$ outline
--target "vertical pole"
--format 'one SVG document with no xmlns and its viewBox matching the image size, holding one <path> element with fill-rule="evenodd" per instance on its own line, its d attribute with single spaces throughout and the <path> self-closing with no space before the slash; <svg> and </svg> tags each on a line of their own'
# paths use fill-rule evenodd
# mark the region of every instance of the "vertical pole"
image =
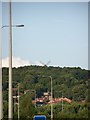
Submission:
<svg viewBox="0 0 90 120">
<path fill-rule="evenodd" d="M 19 91 L 19 82 L 18 85 L 18 120 L 19 120 L 20 117 L 19 112 L 19 96 L 20 98 Z"/>
<path fill-rule="evenodd" d="M 12 23 L 11 10 L 11 0 L 9 0 L 9 109 L 8 113 L 9 111 L 9 116 L 8 116 L 11 120 L 13 117 L 13 104 L 12 91 Z"/>
<path fill-rule="evenodd" d="M 2 27 L 0 27 L 0 37 L 1 35 L 0 44 L 0 120 L 3 118 L 3 103 L 2 90 Z"/>
<path fill-rule="evenodd" d="M 52 81 L 52 77 L 50 75 L 51 83 L 51 120 L 53 120 L 53 102 L 52 104 L 53 100 L 53 94 Z"/>
<path fill-rule="evenodd" d="M 63 92 L 62 94 L 62 113 L 63 111 Z"/>
</svg>

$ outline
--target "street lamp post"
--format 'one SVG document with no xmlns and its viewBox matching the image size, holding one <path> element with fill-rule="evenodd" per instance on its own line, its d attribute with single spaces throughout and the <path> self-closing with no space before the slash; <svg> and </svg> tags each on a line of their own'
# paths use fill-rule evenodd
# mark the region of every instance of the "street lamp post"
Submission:
<svg viewBox="0 0 90 120">
<path fill-rule="evenodd" d="M 12 119 L 13 117 L 13 102 L 12 89 L 12 21 L 11 8 L 11 0 L 9 2 L 9 108 L 8 113 L 9 111 L 8 116 L 8 118 Z"/>
<path fill-rule="evenodd" d="M 11 4 L 11 0 L 9 2 L 9 108 L 8 113 L 9 111 L 9 116 L 8 116 L 11 120 L 13 117 L 13 102 L 12 99 L 13 101 L 12 97 L 13 99 L 12 94 L 12 27 L 20 27 L 24 27 L 24 25 L 14 25 L 12 26 L 12 17 Z M 7 27 L 7 26 L 6 25 L 6 27 Z"/>
<path fill-rule="evenodd" d="M 11 120 L 13 117 L 13 103 L 12 90 L 12 17 L 11 4 L 11 0 L 9 2 L 9 109 L 8 113 L 9 111 L 9 116 L 8 116 Z M 16 24 L 16 27 L 22 27 L 25 25 L 21 26 L 23 25 L 17 26 Z"/>
<path fill-rule="evenodd" d="M 19 120 L 20 116 L 19 111 L 19 106 L 20 108 L 19 103 L 20 103 L 19 100 L 20 95 L 19 92 L 19 82 L 18 85 L 18 120 Z"/>
<path fill-rule="evenodd" d="M 12 93 L 12 27 L 24 27 L 24 25 L 12 25 L 12 21 L 11 10 L 11 0 L 9 0 L 9 25 L 2 26 L 1 29 L 2 31 L 2 28 L 7 27 L 9 27 L 9 111 L 8 109 L 9 114 L 8 118 L 11 118 L 12 120 L 13 116 L 13 104 L 12 106 L 13 102 L 12 98 L 13 100 Z M 1 50 L 2 52 L 2 46 L 1 48 L 2 44 L 1 46 L 2 41 L 1 43 L 2 39 L 1 38 L 0 45 L 1 45 L 0 48 L 0 119 L 4 118 L 3 117 L 3 101 L 2 97 L 3 99 L 2 94 L 2 55 Z M 1 34 L 3 33 L 1 32 L 0 32 Z"/>
<path fill-rule="evenodd" d="M 43 76 L 41 77 L 45 78 L 49 77 L 51 81 L 51 120 L 53 120 L 53 102 L 52 104 L 53 100 L 53 93 L 52 80 L 52 76 Z"/>
<path fill-rule="evenodd" d="M 1 57 L 1 51 L 2 49 L 1 48 L 3 48 L 0 46 L 0 120 L 2 120 L 3 119 L 3 96 L 2 96 L 2 57 Z M 24 27 L 24 25 L 12 25 L 12 27 Z M 18 119 L 19 119 L 19 97 L 18 97 Z M 18 96 L 19 96 L 19 83 L 18 83 Z M 2 28 L 6 27 L 6 26 L 2 26 Z M 11 96 L 13 98 L 13 95 Z M 8 28 L 9 26 L 7 26 Z M 0 43 L 2 42 L 0 41 Z M 8 91 L 11 92 L 11 91 Z M 0 44 L 1 45 L 1 44 Z M 9 101 L 10 102 L 10 101 Z"/>
<path fill-rule="evenodd" d="M 53 77 L 49 76 L 51 80 L 51 120 L 53 120 L 53 102 L 52 104 L 53 100 L 53 93 L 52 82 L 52 78 Z"/>
<path fill-rule="evenodd" d="M 12 97 L 12 27 L 24 27 L 24 25 L 12 25 L 10 21 L 10 25 L 9 26 L 3 26 L 3 27 L 9 27 L 10 29 L 9 29 L 9 109 L 8 112 L 9 112 L 9 115 L 8 118 L 13 118 L 13 99 L 12 99 L 13 97 Z M 11 5 L 11 4 L 10 4 Z M 10 18 L 11 18 L 11 17 Z M 10 20 L 11 21 L 11 20 Z"/>
</svg>

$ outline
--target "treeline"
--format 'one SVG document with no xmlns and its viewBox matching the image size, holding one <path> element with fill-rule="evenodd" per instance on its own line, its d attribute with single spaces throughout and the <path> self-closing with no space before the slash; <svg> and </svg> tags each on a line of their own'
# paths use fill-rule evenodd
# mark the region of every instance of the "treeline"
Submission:
<svg viewBox="0 0 90 120">
<path fill-rule="evenodd" d="M 53 98 L 55 98 L 62 97 L 62 93 L 63 93 L 63 97 L 66 97 L 72 100 L 72 102 L 71 103 L 63 102 L 63 112 L 62 109 L 62 103 L 58 103 L 53 105 L 53 112 L 54 118 L 55 120 L 57 119 L 59 120 L 63 118 L 88 118 L 88 107 L 89 109 L 88 103 L 89 105 L 88 98 L 88 89 L 89 91 L 88 84 L 89 79 L 88 75 L 88 71 L 84 69 L 82 69 L 78 67 L 71 68 L 67 67 L 62 68 L 58 67 L 54 67 L 50 66 L 51 67 L 43 66 L 44 67 L 38 66 L 24 66 L 26 67 L 13 68 L 12 74 L 13 84 L 13 88 L 14 88 L 18 89 L 18 84 L 19 82 L 19 90 L 20 94 L 22 94 L 20 97 L 20 111 L 19 109 L 20 115 L 20 119 L 28 119 L 32 120 L 34 115 L 42 114 L 47 116 L 47 120 L 50 120 L 51 114 L 51 106 L 49 105 L 45 105 L 38 107 L 34 108 L 36 107 L 32 104 L 32 99 L 36 98 L 34 93 L 23 94 L 26 89 L 27 90 L 32 90 L 32 89 L 36 91 L 36 97 L 41 97 L 43 94 L 43 92 L 50 92 L 51 90 L 51 80 L 49 76 L 53 77 L 52 78 L 53 94 Z M 8 118 L 8 82 L 9 76 L 8 78 L 9 69 L 7 68 L 3 68 L 3 90 L 4 108 L 4 118 Z M 18 104 L 15 104 L 13 108 L 13 110 L 15 120 L 18 116 Z"/>
<path fill-rule="evenodd" d="M 26 90 L 35 89 L 37 93 L 37 97 L 41 97 L 43 94 L 43 92 L 51 91 L 51 82 L 49 77 L 47 76 L 51 76 L 52 77 L 53 85 L 53 97 L 61 97 L 63 92 L 63 96 L 75 101 L 80 101 L 89 99 L 88 98 L 88 71 L 84 69 L 73 67 L 75 68 L 63 67 L 65 68 L 55 67 L 49 66 L 51 67 L 43 66 L 45 67 L 37 66 L 24 66 L 26 67 L 13 68 L 13 77 L 12 75 L 13 83 L 13 88 L 18 88 L 17 83 L 19 83 L 19 88 L 22 93 Z M 3 68 L 3 84 L 4 98 L 7 99 L 7 95 L 8 81 L 8 72 L 9 72 L 8 68 Z M 42 76 L 46 76 L 45 78 Z"/>
</svg>

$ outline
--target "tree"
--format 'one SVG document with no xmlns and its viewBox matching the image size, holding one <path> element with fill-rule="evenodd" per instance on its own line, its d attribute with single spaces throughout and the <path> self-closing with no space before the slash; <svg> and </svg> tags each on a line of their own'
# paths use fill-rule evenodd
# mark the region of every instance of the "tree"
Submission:
<svg viewBox="0 0 90 120">
<path fill-rule="evenodd" d="M 21 99 L 20 100 L 20 118 L 26 118 L 24 119 L 28 118 L 32 120 L 33 117 L 35 113 L 35 108 L 32 103 L 31 98 L 29 93 L 24 95 L 23 95 Z"/>
</svg>

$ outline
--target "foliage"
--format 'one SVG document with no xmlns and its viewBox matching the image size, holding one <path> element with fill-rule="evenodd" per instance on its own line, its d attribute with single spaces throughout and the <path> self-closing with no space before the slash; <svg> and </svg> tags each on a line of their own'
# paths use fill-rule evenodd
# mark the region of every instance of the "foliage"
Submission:
<svg viewBox="0 0 90 120">
<path fill-rule="evenodd" d="M 51 91 L 51 80 L 48 76 L 52 76 L 53 86 L 53 97 L 59 98 L 57 97 L 62 97 L 62 92 L 63 94 L 63 96 L 68 98 L 75 102 L 70 103 L 72 104 L 66 104 L 65 102 L 64 108 L 64 112 L 61 111 L 61 103 L 56 105 L 54 105 L 54 116 L 59 118 L 60 117 L 64 118 L 65 117 L 73 118 L 79 117 L 77 118 L 83 117 L 83 118 L 87 117 L 87 109 L 82 102 L 83 100 L 88 101 L 88 82 L 89 80 L 88 75 L 88 71 L 84 69 L 82 69 L 78 67 L 77 68 L 75 67 L 71 68 L 67 67 L 62 68 L 58 67 L 54 67 L 50 66 L 51 67 L 43 66 L 24 66 L 26 67 L 13 68 L 13 77 L 12 75 L 13 81 L 13 87 L 18 89 L 18 87 L 17 83 L 19 83 L 19 90 L 22 97 L 20 97 L 20 117 L 23 118 L 29 117 L 33 117 L 34 114 L 38 114 L 43 113 L 41 114 L 47 115 L 48 118 L 50 118 L 50 105 L 47 106 L 47 105 L 40 107 L 36 108 L 33 106 L 31 102 L 34 95 L 32 97 L 28 96 L 31 94 L 25 95 L 24 96 L 24 91 L 27 90 L 32 90 L 32 89 L 36 91 L 36 97 L 41 97 L 45 91 L 46 92 Z M 7 101 L 8 101 L 8 91 L 7 93 L 8 87 L 8 68 L 3 68 L 3 97 L 4 101 Z M 5 106 L 4 110 L 4 114 L 7 118 L 7 115 L 5 115 L 7 112 L 7 103 L 5 102 L 4 104 Z M 15 111 L 14 116 L 16 119 L 17 115 L 17 111 Z M 75 112 L 78 108 L 78 112 L 76 114 Z M 41 77 L 43 76 L 47 76 L 46 78 Z M 83 104 L 79 104 L 80 101 Z"/>
<path fill-rule="evenodd" d="M 33 105 L 29 94 L 25 94 L 27 95 L 23 95 L 20 101 L 20 118 L 33 118 L 33 117 L 35 113 L 35 109 L 34 111 L 35 107 Z"/>
</svg>

